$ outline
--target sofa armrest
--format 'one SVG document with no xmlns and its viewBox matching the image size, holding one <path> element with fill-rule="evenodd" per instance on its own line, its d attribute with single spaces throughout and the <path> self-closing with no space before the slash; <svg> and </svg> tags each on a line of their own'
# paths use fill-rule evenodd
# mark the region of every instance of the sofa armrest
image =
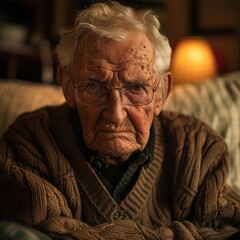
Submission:
<svg viewBox="0 0 240 240">
<path fill-rule="evenodd" d="M 59 86 L 41 83 L 37 83 L 18 80 L 0 80 L 0 125 L 0 136 L 4 130 L 5 131 L 10 124 L 14 121 L 17 116 L 24 112 L 31 111 L 46 105 L 57 105 L 62 104 L 65 100 L 61 89 Z"/>
</svg>

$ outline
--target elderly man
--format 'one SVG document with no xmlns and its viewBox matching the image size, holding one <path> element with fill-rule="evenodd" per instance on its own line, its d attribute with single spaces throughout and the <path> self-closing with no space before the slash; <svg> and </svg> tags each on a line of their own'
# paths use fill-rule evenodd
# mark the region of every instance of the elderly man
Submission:
<svg viewBox="0 0 240 240">
<path fill-rule="evenodd" d="M 169 70 L 171 51 L 168 41 L 159 31 L 159 21 L 150 11 L 136 12 L 117 3 L 113 2 L 108 4 L 95 4 L 78 14 L 73 30 L 63 31 L 57 50 L 59 62 L 57 77 L 64 93 L 67 103 L 57 107 L 47 107 L 21 116 L 5 133 L 0 146 L 0 219 L 15 222 L 35 229 L 54 239 L 217 239 L 226 239 L 240 229 L 240 199 L 229 189 L 225 186 L 229 158 L 226 145 L 221 138 L 206 125 L 193 117 L 184 116 L 180 114 L 161 111 L 172 84 L 172 77 Z"/>
</svg>

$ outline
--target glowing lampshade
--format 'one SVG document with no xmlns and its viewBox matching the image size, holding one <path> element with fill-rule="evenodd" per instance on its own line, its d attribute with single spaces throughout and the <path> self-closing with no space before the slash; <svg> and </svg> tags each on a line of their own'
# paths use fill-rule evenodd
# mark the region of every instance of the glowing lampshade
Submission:
<svg viewBox="0 0 240 240">
<path fill-rule="evenodd" d="M 210 45 L 207 40 L 201 37 L 188 37 L 179 42 L 174 51 L 173 54 L 171 69 L 174 79 L 174 83 L 181 83 L 190 82 L 195 83 L 206 79 L 207 78 L 212 77 L 216 74 L 217 70 L 216 65 L 216 60 Z"/>
</svg>

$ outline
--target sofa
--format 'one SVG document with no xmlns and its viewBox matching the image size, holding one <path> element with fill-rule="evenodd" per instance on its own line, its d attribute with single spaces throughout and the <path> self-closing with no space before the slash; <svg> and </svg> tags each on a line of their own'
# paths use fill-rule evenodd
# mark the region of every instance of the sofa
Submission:
<svg viewBox="0 0 240 240">
<path fill-rule="evenodd" d="M 198 84 L 183 84 L 174 86 L 166 103 L 164 109 L 179 111 L 186 114 L 194 115 L 207 123 L 220 134 L 224 138 L 228 145 L 230 154 L 230 170 L 228 178 L 228 182 L 240 195 L 240 72 L 235 72 L 208 79 Z M 62 92 L 60 86 L 23 81 L 15 79 L 9 80 L 2 79 L 0 82 L 0 136 L 14 120 L 20 114 L 27 111 L 31 111 L 46 105 L 57 105 L 62 104 L 65 100 Z"/>
</svg>

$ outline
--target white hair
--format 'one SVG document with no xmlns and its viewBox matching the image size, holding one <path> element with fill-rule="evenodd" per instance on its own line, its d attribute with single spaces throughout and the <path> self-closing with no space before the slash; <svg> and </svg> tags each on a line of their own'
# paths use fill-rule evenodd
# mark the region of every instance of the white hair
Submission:
<svg viewBox="0 0 240 240">
<path fill-rule="evenodd" d="M 64 66 L 68 66 L 71 64 L 78 41 L 90 34 L 94 33 L 101 39 L 110 39 L 120 41 L 125 39 L 134 31 L 138 31 L 145 32 L 152 44 L 154 51 L 154 62 L 153 67 L 155 72 L 159 77 L 165 71 L 169 69 L 171 57 L 171 50 L 168 39 L 164 35 L 160 33 L 160 23 L 158 19 L 151 10 L 136 11 L 129 7 L 124 6 L 111 0 L 109 3 L 95 3 L 88 8 L 80 11 L 77 15 L 73 29 L 67 30 L 62 30 L 60 33 L 60 41 L 56 50 L 59 62 Z"/>
</svg>

